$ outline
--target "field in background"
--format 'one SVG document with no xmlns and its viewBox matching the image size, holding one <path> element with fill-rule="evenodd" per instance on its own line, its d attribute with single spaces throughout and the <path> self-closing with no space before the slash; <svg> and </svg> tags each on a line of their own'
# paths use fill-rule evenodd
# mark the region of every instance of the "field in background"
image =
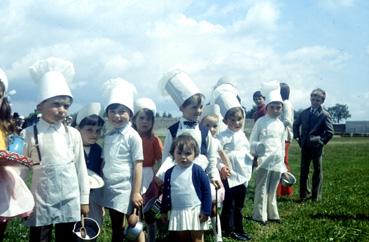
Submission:
<svg viewBox="0 0 369 242">
<path fill-rule="evenodd" d="M 282 199 L 278 201 L 279 210 L 283 224 L 270 224 L 262 226 L 251 221 L 253 201 L 254 181 L 252 180 L 249 186 L 244 212 L 245 218 L 244 222 L 245 230 L 253 237 L 253 241 L 369 241 L 369 144 L 369 138 L 363 138 L 335 137 L 325 148 L 323 167 L 324 174 L 323 193 L 323 201 L 316 203 L 309 201 L 303 204 L 297 203 L 298 195 L 298 184 L 294 185 L 295 192 L 291 199 Z M 28 241 L 27 230 L 18 219 L 11 222 L 8 226 L 7 235 L 4 241 Z M 299 149 L 297 143 L 292 143 L 290 151 L 290 163 L 294 174 L 299 178 Z M 110 241 L 109 220 L 106 216 L 105 225 L 98 241 Z M 205 241 L 213 241 L 208 232 Z M 166 237 L 166 233 L 160 231 L 160 238 Z M 224 238 L 225 242 L 233 241 Z"/>
</svg>

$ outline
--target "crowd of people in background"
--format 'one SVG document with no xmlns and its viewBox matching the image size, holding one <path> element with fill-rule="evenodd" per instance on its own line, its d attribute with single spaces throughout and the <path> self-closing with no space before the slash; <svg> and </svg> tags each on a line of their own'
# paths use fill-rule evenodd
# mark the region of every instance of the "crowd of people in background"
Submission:
<svg viewBox="0 0 369 242">
<path fill-rule="evenodd" d="M 122 78 L 108 79 L 104 84 L 103 99 L 84 105 L 73 119 L 67 113 L 73 102 L 73 96 L 69 87 L 75 73 L 73 64 L 66 60 L 52 57 L 35 62 L 30 68 L 30 73 L 38 88 L 36 114 L 30 123 L 25 122 L 25 118 L 17 113 L 12 113 L 7 97 L 8 79 L 0 68 L 0 150 L 8 151 L 8 136 L 17 135 L 23 138 L 24 144 L 20 155 L 31 159 L 33 163 L 28 168 L 3 162 L 7 157 L 0 157 L 0 242 L 5 238 L 7 222 L 14 217 L 22 217 L 29 228 L 29 241 L 68 241 L 99 236 L 82 229 L 76 231 L 75 226 L 79 222 L 82 227 L 86 218 L 91 218 L 98 228 L 104 227 L 105 210 L 110 215 L 112 242 L 130 239 L 137 241 L 155 241 L 158 233 L 157 223 L 165 223 L 170 236 L 178 241 L 204 241 L 204 231 L 212 229 L 213 241 L 221 242 L 225 237 L 240 241 L 251 240 L 252 236 L 245 231 L 243 211 L 250 179 L 255 177 L 255 188 L 252 221 L 264 226 L 269 223 L 281 223 L 277 202 L 279 196 L 292 197 L 292 186 L 296 181 L 288 161 L 288 149 L 294 137 L 301 147 L 300 202 L 308 200 L 319 201 L 322 196 L 322 148 L 333 137 L 333 128 L 329 114 L 322 107 L 326 94 L 320 87 L 311 92 L 311 106 L 294 119 L 293 105 L 289 102 L 290 88 L 287 83 L 276 81 L 264 82 L 253 95 L 256 108 L 253 118 L 255 122 L 249 137 L 244 132 L 246 112 L 236 85 L 228 78 L 224 77 L 217 82 L 207 99 L 186 72 L 176 69 L 165 73 L 160 81 L 160 90 L 172 98 L 182 115 L 178 121 L 169 126 L 163 142 L 153 131 L 157 107 L 152 99 L 138 96 L 134 85 Z M 308 185 L 308 176 L 311 159 L 314 166 L 312 193 Z M 28 187 L 23 180 L 31 175 L 31 183 Z M 141 229 L 144 222 L 147 229 Z"/>
</svg>

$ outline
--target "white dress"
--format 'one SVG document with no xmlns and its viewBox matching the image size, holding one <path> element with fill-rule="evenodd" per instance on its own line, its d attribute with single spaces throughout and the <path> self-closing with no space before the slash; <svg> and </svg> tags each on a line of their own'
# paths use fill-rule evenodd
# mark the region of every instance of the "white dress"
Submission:
<svg viewBox="0 0 369 242">
<path fill-rule="evenodd" d="M 79 131 L 71 127 L 66 127 L 62 123 L 50 124 L 42 119 L 37 123 L 39 146 L 41 154 L 41 161 L 40 165 L 33 166 L 32 182 L 32 186 L 31 190 L 34 196 L 35 202 L 35 207 L 31 215 L 26 221 L 27 226 L 41 226 L 60 223 L 75 222 L 80 220 L 80 204 L 89 204 L 89 186 L 87 170 L 85 162 L 82 140 Z M 34 161 L 39 161 L 34 136 L 33 126 L 26 129 L 25 134 L 26 150 L 25 154 Z"/>
<path fill-rule="evenodd" d="M 124 214 L 128 214 L 132 211 L 131 195 L 135 162 L 138 160 L 143 160 L 142 140 L 138 133 L 131 127 L 130 123 L 127 123 L 122 129 L 115 133 L 109 134 L 104 137 L 104 143 L 103 154 L 104 158 L 103 173 L 103 177 L 105 184 L 101 191 L 100 201 L 99 202 L 101 206 L 113 209 Z"/>
<path fill-rule="evenodd" d="M 171 176 L 171 205 L 172 207 L 170 213 L 169 226 L 168 230 L 171 231 L 200 230 L 207 230 L 209 226 L 207 222 L 200 223 L 199 216 L 201 212 L 201 202 L 198 197 L 195 189 L 192 183 L 192 165 L 188 167 L 174 166 Z"/>
</svg>

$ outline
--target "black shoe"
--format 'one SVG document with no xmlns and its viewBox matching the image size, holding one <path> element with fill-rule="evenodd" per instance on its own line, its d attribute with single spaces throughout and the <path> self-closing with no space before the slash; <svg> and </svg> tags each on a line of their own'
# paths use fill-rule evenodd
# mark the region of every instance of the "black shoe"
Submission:
<svg viewBox="0 0 369 242">
<path fill-rule="evenodd" d="M 246 241 L 250 240 L 250 237 L 244 233 L 242 234 L 234 232 L 231 232 L 230 235 L 231 238 L 239 241 Z"/>
<path fill-rule="evenodd" d="M 267 224 L 267 222 L 266 221 L 262 221 L 253 219 L 251 220 L 263 226 L 266 226 Z"/>
<path fill-rule="evenodd" d="M 311 196 L 307 196 L 307 197 L 300 198 L 298 201 L 299 203 L 303 203 L 306 202 L 312 198 Z"/>
<path fill-rule="evenodd" d="M 268 222 L 276 223 L 281 224 L 282 224 L 282 223 L 281 219 L 268 219 Z"/>
</svg>

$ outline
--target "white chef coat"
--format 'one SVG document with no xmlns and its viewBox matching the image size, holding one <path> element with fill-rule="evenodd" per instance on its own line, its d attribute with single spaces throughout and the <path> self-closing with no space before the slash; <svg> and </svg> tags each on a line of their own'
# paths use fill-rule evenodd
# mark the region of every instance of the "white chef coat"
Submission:
<svg viewBox="0 0 369 242">
<path fill-rule="evenodd" d="M 262 142 L 265 146 L 265 152 L 263 156 L 257 157 L 260 163 L 258 168 L 263 168 L 267 170 L 277 171 L 282 173 L 288 171 L 284 163 L 284 150 L 285 144 L 284 135 L 285 129 L 284 125 L 281 120 L 277 118 L 273 118 L 268 115 L 266 115 L 258 119 L 256 123 L 255 123 L 250 136 L 250 142 Z"/>
<path fill-rule="evenodd" d="M 247 186 L 252 174 L 252 157 L 250 154 L 250 145 L 248 140 L 245 134 L 242 129 L 236 132 L 233 131 L 228 128 L 220 133 L 219 133 L 217 137 L 229 159 L 230 165 L 231 175 L 227 179 L 230 188 L 243 184 L 247 187 Z M 217 166 L 221 169 L 225 164 L 221 163 Z"/>
<path fill-rule="evenodd" d="M 53 125 L 41 119 L 37 124 L 39 147 L 41 155 L 41 161 L 39 159 L 35 142 L 33 125 L 25 130 L 25 155 L 31 157 L 33 161 L 40 161 L 40 165 L 33 166 L 32 182 L 32 186 L 31 190 L 34 196 L 35 202 L 35 207 L 33 212 L 25 223 L 29 226 L 41 226 L 59 223 L 75 222 L 80 220 L 80 204 L 89 204 L 89 188 L 88 175 L 84 157 L 83 144 L 79 131 L 71 127 L 66 127 L 60 122 Z"/>
</svg>

